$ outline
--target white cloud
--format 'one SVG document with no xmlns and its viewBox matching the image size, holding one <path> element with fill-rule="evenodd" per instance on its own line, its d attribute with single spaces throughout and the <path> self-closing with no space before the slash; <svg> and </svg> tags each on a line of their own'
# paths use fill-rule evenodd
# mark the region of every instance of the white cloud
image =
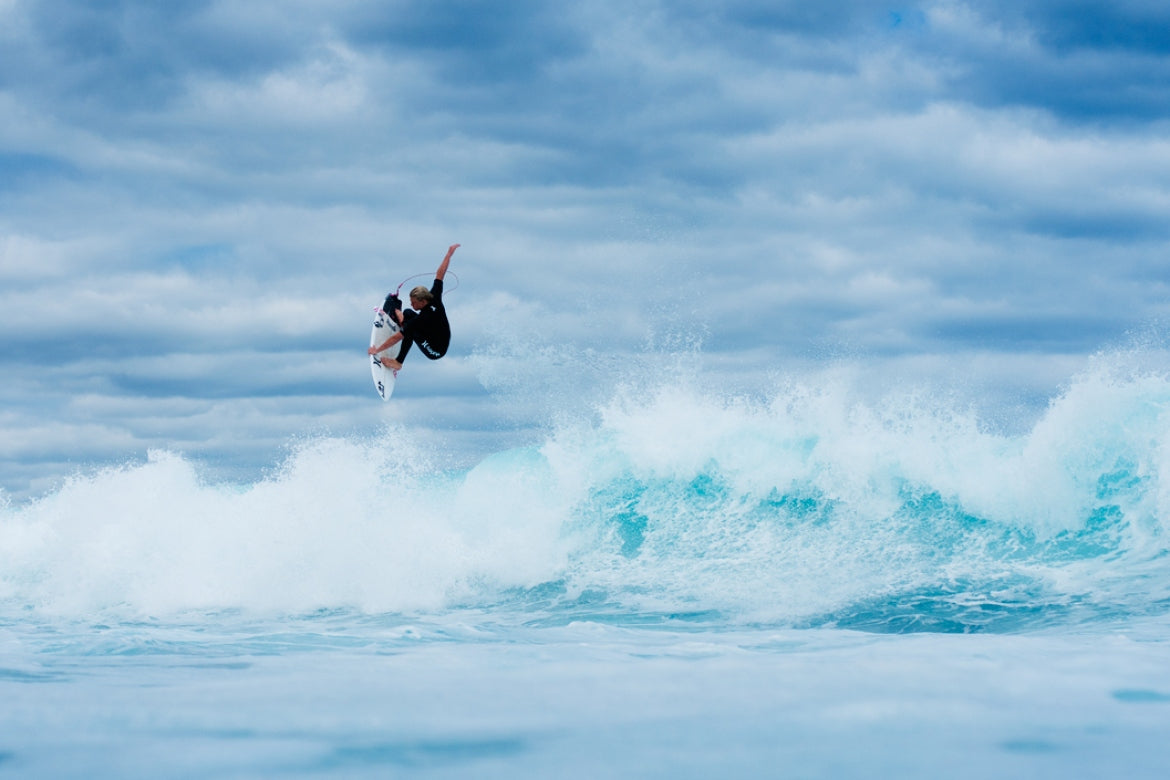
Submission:
<svg viewBox="0 0 1170 780">
<path fill-rule="evenodd" d="M 75 243 L 49 241 L 39 238 L 20 235 L 8 235 L 0 234 L 0 280 L 26 282 L 34 280 L 59 279 L 67 274 L 77 266 L 73 258 L 80 252 Z"/>
<path fill-rule="evenodd" d="M 269 72 L 249 81 L 195 78 L 188 85 L 188 118 L 203 125 L 229 122 L 237 126 L 243 123 L 272 128 L 290 123 L 334 125 L 353 121 L 355 115 L 368 105 L 370 91 L 366 82 L 376 73 L 361 56 L 340 42 L 331 42 L 321 46 L 310 58 L 290 68 Z"/>
</svg>

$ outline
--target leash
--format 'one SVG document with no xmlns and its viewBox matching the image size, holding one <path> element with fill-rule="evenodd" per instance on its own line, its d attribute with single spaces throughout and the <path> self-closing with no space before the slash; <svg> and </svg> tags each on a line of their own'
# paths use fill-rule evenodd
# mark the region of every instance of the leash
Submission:
<svg viewBox="0 0 1170 780">
<path fill-rule="evenodd" d="M 402 288 L 407 282 L 432 275 L 428 273 L 421 273 L 408 277 L 398 284 L 394 294 L 397 298 Z M 448 270 L 447 275 L 453 277 L 455 281 L 455 285 L 449 288 L 444 290 L 444 292 L 450 292 L 458 289 L 460 283 L 457 274 Z"/>
</svg>

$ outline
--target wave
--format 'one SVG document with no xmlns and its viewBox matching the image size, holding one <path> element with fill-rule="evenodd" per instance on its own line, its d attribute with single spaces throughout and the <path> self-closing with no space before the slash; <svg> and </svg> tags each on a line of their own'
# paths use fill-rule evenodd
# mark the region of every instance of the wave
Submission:
<svg viewBox="0 0 1170 780">
<path fill-rule="evenodd" d="M 319 438 L 300 442 L 272 474 L 249 485 L 209 484 L 181 454 L 153 451 L 146 461 L 73 478 L 49 496 L 0 513 L 0 614 L 165 616 L 192 610 L 420 612 L 483 608 L 529 621 L 591 618 L 624 621 L 692 619 L 890 631 L 1006 631 L 1165 613 L 1170 605 L 1170 448 L 1170 379 L 1120 356 L 1105 356 L 1072 382 L 1028 431 L 1013 435 L 986 430 L 975 413 L 918 389 L 865 402 L 846 380 L 780 382 L 767 397 L 714 397 L 697 381 L 625 387 L 586 420 L 559 423 L 537 445 L 495 453 L 467 471 L 446 471 L 424 462 L 404 463 L 384 442 L 417 452 L 422 448 L 405 429 L 386 430 L 374 439 Z"/>
</svg>

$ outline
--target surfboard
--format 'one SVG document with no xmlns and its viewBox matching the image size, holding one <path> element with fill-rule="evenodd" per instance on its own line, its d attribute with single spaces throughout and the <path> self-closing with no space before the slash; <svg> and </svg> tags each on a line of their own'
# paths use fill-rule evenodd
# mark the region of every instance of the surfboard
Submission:
<svg viewBox="0 0 1170 780">
<path fill-rule="evenodd" d="M 372 376 L 376 390 L 384 401 L 389 399 L 394 389 L 397 372 L 382 365 L 381 358 L 391 360 L 398 354 L 399 344 L 380 353 L 370 356 Z M 400 330 L 398 324 L 384 311 L 378 309 L 374 320 L 370 338 L 370 346 L 379 346 Z"/>
</svg>

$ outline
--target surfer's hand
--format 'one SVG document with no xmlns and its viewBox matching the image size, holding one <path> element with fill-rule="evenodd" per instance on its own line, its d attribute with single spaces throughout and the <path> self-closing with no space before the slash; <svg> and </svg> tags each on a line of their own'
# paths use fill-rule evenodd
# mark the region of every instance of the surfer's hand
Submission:
<svg viewBox="0 0 1170 780">
<path fill-rule="evenodd" d="M 452 244 L 449 248 L 447 255 L 448 259 L 452 256 L 456 249 L 457 249 L 462 245 L 458 244 Z"/>
<path fill-rule="evenodd" d="M 370 346 L 368 349 L 368 355 L 372 355 L 376 354 L 379 350 L 374 346 Z"/>
</svg>

